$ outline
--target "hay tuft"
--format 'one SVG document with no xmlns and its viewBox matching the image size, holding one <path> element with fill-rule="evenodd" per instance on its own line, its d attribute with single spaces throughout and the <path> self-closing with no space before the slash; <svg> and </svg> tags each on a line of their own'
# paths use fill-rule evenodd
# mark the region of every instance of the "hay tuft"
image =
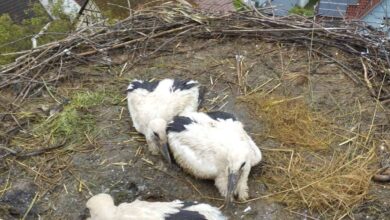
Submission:
<svg viewBox="0 0 390 220">
<path fill-rule="evenodd" d="M 239 98 L 248 104 L 254 115 L 266 123 L 268 130 L 269 136 L 278 140 L 284 144 L 291 146 L 308 147 L 314 149 L 326 149 L 329 145 L 331 141 L 329 129 L 329 122 L 326 118 L 319 114 L 311 111 L 305 103 L 302 96 L 293 98 L 287 98 L 273 95 L 257 94 L 247 96 Z"/>
<path fill-rule="evenodd" d="M 352 209 L 366 198 L 368 193 L 372 171 L 369 167 L 374 158 L 374 152 L 370 151 L 363 154 L 350 157 L 351 148 L 349 151 L 335 154 L 331 157 L 322 156 L 316 153 L 299 152 L 291 151 L 292 152 L 279 151 L 267 152 L 265 160 L 267 161 L 267 171 L 263 178 L 274 195 L 270 197 L 276 201 L 284 203 L 290 208 L 295 210 L 304 208 L 309 210 L 313 213 L 318 213 L 322 215 L 331 215 L 339 217 L 350 213 Z"/>
<path fill-rule="evenodd" d="M 246 103 L 253 115 L 265 123 L 269 131 L 269 135 L 282 144 L 283 148 L 269 149 L 264 149 L 265 172 L 262 178 L 271 192 L 268 197 L 276 201 L 284 203 L 292 210 L 308 209 L 313 214 L 319 214 L 327 217 L 332 216 L 339 218 L 350 214 L 354 208 L 366 199 L 370 185 L 370 180 L 373 174 L 372 165 L 375 161 L 374 143 L 369 141 L 373 146 L 368 149 L 364 134 L 354 140 L 346 147 L 333 147 L 332 143 L 337 139 L 335 131 L 331 131 L 330 122 L 321 113 L 312 111 L 305 103 L 302 97 L 289 98 L 280 96 L 261 94 L 255 94 L 239 98 Z M 322 149 L 321 153 L 317 149 Z"/>
</svg>

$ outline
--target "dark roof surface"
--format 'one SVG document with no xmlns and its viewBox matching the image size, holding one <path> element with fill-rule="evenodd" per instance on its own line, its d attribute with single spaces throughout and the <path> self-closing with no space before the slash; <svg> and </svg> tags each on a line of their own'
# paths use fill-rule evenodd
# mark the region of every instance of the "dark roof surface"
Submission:
<svg viewBox="0 0 390 220">
<path fill-rule="evenodd" d="M 73 0 L 81 7 L 85 6 L 84 5 L 88 0 Z"/>
<path fill-rule="evenodd" d="M 20 22 L 24 19 L 33 17 L 32 13 L 26 13 L 26 10 L 30 8 L 35 3 L 39 3 L 39 1 L 37 0 L 0 0 L 0 15 L 5 14 L 9 14 L 12 19 L 16 22 Z"/>
<path fill-rule="evenodd" d="M 322 16 L 331 17 L 343 17 L 345 16 L 348 5 L 353 4 L 355 4 L 359 1 L 357 0 L 320 0 L 318 8 L 318 15 Z"/>
</svg>

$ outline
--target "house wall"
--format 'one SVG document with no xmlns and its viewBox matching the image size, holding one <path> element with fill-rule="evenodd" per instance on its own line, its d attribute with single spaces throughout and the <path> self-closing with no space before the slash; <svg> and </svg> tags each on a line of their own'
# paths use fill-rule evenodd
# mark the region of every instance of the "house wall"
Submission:
<svg viewBox="0 0 390 220">
<path fill-rule="evenodd" d="M 298 6 L 303 8 L 304 7 L 308 4 L 309 0 L 298 0 L 297 4 Z"/>
<path fill-rule="evenodd" d="M 72 18 L 75 18 L 77 15 L 81 8 L 74 0 L 63 0 L 63 4 L 62 6 L 63 12 Z M 54 5 L 59 1 L 57 0 L 40 0 L 41 3 L 48 13 L 50 13 L 51 17 L 54 18 L 55 18 L 52 13 L 53 5 Z"/>
<path fill-rule="evenodd" d="M 390 18 L 390 0 L 383 0 L 383 1 L 366 15 L 362 18 L 362 22 L 363 21 L 367 24 L 376 28 L 382 28 L 387 30 L 383 30 L 387 32 L 390 26 L 390 19 L 387 19 L 387 21 L 385 21 L 386 19 L 384 18 Z"/>
<path fill-rule="evenodd" d="M 85 8 L 83 12 L 80 16 L 77 24 L 76 27 L 78 29 L 104 20 L 104 18 L 101 12 L 101 11 L 97 5 L 93 0 L 89 0 L 89 1 Z"/>
</svg>

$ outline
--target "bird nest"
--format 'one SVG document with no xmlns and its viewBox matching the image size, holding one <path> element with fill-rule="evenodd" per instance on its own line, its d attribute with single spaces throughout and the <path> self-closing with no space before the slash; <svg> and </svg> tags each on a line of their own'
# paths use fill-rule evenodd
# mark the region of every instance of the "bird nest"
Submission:
<svg viewBox="0 0 390 220">
<path fill-rule="evenodd" d="M 179 198 L 180 188 L 189 187 L 185 176 L 184 186 L 174 178 L 178 173 L 166 179 L 152 179 L 161 175 L 159 167 L 154 174 L 142 167 L 156 165 L 143 153 L 139 135 L 127 132 L 131 125 L 125 120 L 126 108 L 122 91 L 131 78 L 138 77 L 144 79 L 185 76 L 176 70 L 188 73 L 187 78 L 197 78 L 203 84 L 208 85 L 209 92 L 204 109 L 211 110 L 223 109 L 235 94 L 225 94 L 229 88 L 244 95 L 240 99 L 249 109 L 254 120 L 266 124 L 265 138 L 273 140 L 281 146 L 272 148 L 262 148 L 265 158 L 265 171 L 261 179 L 271 191 L 257 199 L 270 198 L 285 203 L 292 210 L 309 209 L 313 215 L 317 213 L 339 217 L 351 214 L 351 210 L 367 199 L 370 179 L 375 170 L 372 164 L 377 161 L 374 150 L 378 142 L 374 134 L 374 120 L 381 108 L 387 111 L 390 98 L 388 51 L 390 47 L 381 34 L 357 23 L 315 23 L 310 19 L 294 15 L 283 17 L 271 17 L 256 9 L 226 14 L 209 14 L 193 8 L 188 4 L 166 4 L 133 12 L 130 17 L 111 25 L 99 23 L 77 31 L 59 41 L 39 46 L 31 50 L 1 55 L 16 57 L 15 61 L 0 68 L 0 139 L 0 181 L 0 197 L 5 194 L 16 180 L 25 177 L 32 179 L 40 188 L 23 214 L 27 216 L 32 207 L 47 196 L 61 204 L 61 196 L 74 196 L 68 200 L 77 208 L 83 207 L 86 198 L 92 194 L 93 188 L 101 190 L 100 185 L 105 185 L 94 174 L 99 172 L 107 172 L 99 178 L 115 178 L 115 187 L 129 176 L 122 177 L 110 176 L 112 169 L 124 175 L 139 175 L 159 186 L 173 182 Z M 304 60 L 305 72 L 304 81 L 313 76 L 323 63 L 330 63 L 354 85 L 368 91 L 368 98 L 376 102 L 372 122 L 365 122 L 369 129 L 350 129 L 341 124 L 328 113 L 316 110 L 303 97 L 275 95 L 278 85 L 264 93 L 258 93 L 267 82 L 298 81 L 302 78 L 300 74 L 287 74 L 288 65 L 297 63 L 297 59 Z M 197 191 L 187 196 L 192 199 L 205 199 L 211 184 L 198 183 L 198 187 L 203 184 L 206 194 L 191 183 Z M 275 80 L 251 82 L 251 77 L 259 79 L 273 70 Z M 346 112 L 358 119 L 364 116 L 365 109 L 357 105 L 358 116 Z M 235 49 L 246 46 L 249 54 L 233 54 Z M 237 61 L 237 66 L 230 60 L 234 55 L 246 57 L 244 61 Z M 262 71 L 252 74 L 259 60 L 264 62 Z M 65 215 L 72 209 L 64 206 L 54 210 Z M 50 104 L 48 112 L 36 111 L 37 107 Z M 211 54 L 218 49 L 221 56 L 210 56 L 200 53 L 204 51 Z M 232 48 L 228 54 L 223 46 L 218 47 L 220 41 Z M 117 134 L 125 134 L 115 141 L 109 141 Z M 72 99 L 67 105 L 62 101 L 65 97 Z M 98 161 L 95 152 L 106 157 Z M 127 152 L 131 143 L 136 152 Z M 286 54 L 290 56 L 300 55 L 286 61 Z M 55 218 L 53 213 L 48 213 L 49 219 Z M 265 140 L 258 138 L 259 147 Z M 76 216 L 61 216 L 72 220 Z M 246 41 L 237 46 L 238 39 Z M 167 70 L 164 76 L 158 69 Z M 134 167 L 138 168 L 127 172 L 123 172 Z M 281 59 L 281 63 L 271 63 Z M 195 193 L 202 195 L 194 198 Z M 118 157 L 123 161 L 114 161 Z"/>
</svg>

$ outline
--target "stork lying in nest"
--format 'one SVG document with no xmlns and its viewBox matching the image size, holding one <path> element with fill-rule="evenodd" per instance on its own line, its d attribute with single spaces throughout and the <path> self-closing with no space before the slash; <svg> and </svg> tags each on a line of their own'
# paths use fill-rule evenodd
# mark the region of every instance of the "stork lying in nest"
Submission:
<svg viewBox="0 0 390 220">
<path fill-rule="evenodd" d="M 241 200 L 246 200 L 248 197 L 248 187 L 247 182 L 251 167 L 259 163 L 262 159 L 262 155 L 259 149 L 244 129 L 242 123 L 236 119 L 234 115 L 224 112 L 211 112 L 207 113 L 195 112 L 189 112 L 175 117 L 172 122 L 168 124 L 167 133 L 169 146 L 166 142 L 164 146 L 164 151 L 170 151 L 178 165 L 186 171 L 196 177 L 202 179 L 215 179 L 215 184 L 219 191 L 226 199 L 226 204 L 231 203 L 234 194 Z"/>
<path fill-rule="evenodd" d="M 185 202 L 178 200 L 170 202 L 151 202 L 136 200 L 131 203 L 123 203 L 117 206 L 114 205 L 114 201 L 110 195 L 102 193 L 91 197 L 86 204 L 91 216 L 88 220 L 227 220 L 218 209 L 207 204 L 192 202 Z"/>
<path fill-rule="evenodd" d="M 160 142 L 166 142 L 166 127 L 168 122 L 172 120 L 174 116 L 187 112 L 197 111 L 198 107 L 202 100 L 203 96 L 203 91 L 197 81 L 189 80 L 164 79 L 160 81 L 151 82 L 139 80 L 135 80 L 130 83 L 127 89 L 127 97 L 129 112 L 136 130 L 145 136 L 150 152 L 155 155 L 160 152 L 165 157 L 169 157 L 169 153 L 158 146 L 162 146 Z"/>
</svg>

